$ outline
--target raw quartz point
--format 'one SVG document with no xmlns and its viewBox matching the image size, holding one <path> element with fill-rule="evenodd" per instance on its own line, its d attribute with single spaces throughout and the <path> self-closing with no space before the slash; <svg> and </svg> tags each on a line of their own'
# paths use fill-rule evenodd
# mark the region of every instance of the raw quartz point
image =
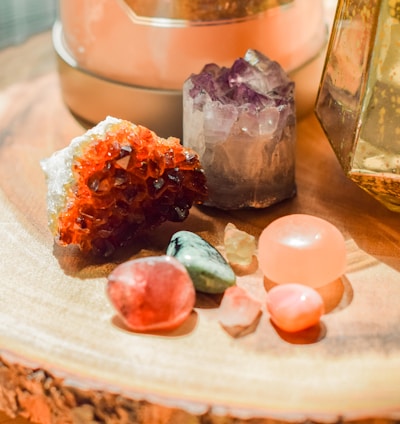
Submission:
<svg viewBox="0 0 400 424">
<path fill-rule="evenodd" d="M 346 247 L 344 238 L 339 229 L 326 220 L 308 214 L 292 214 L 276 219 L 265 228 L 259 237 L 258 259 L 261 270 L 268 279 L 278 284 L 291 283 L 295 282 L 313 287 L 321 287 L 340 278 L 345 271 L 346 263 Z"/>
<path fill-rule="evenodd" d="M 248 50 L 245 56 L 236 60 L 230 68 L 220 67 L 215 64 L 207 64 L 200 73 L 189 77 L 185 82 L 183 88 L 184 115 L 183 120 L 183 145 L 192 148 L 198 153 L 206 175 L 210 195 L 204 204 L 228 210 L 249 207 L 262 208 L 291 197 L 296 193 L 294 168 L 295 164 L 295 116 L 294 83 L 290 81 L 280 65 L 254 50 Z"/>
<path fill-rule="evenodd" d="M 236 286 L 229 287 L 225 292 L 218 310 L 218 319 L 222 327 L 233 337 L 240 337 L 253 332 L 256 328 L 262 313 L 261 308 L 261 302 L 254 298 L 243 288 L 235 285 Z"/>
<path fill-rule="evenodd" d="M 162 330 L 173 330 L 185 321 L 193 309 L 195 302 L 195 291 L 190 277 L 184 266 L 177 260 L 169 256 L 161 256 L 157 257 L 146 257 L 125 262 L 118 266 L 110 273 L 106 290 L 109 299 L 124 323 L 129 329 L 139 332 Z"/>
<path fill-rule="evenodd" d="M 222 293 L 229 287 L 235 284 L 236 277 L 232 269 L 225 259 L 218 250 L 201 237 L 194 233 L 187 231 L 179 231 L 173 235 L 166 250 L 166 254 L 174 257 L 182 263 L 188 271 L 191 277 L 196 290 L 206 293 Z"/>
<path fill-rule="evenodd" d="M 249 234 L 244 231 L 239 230 L 234 224 L 228 223 L 225 228 L 224 235 L 224 241 L 225 253 L 227 258 L 230 263 L 234 265 L 247 266 L 251 264 L 256 250 L 256 242 L 255 237 Z"/>
<path fill-rule="evenodd" d="M 320 319 L 324 312 L 324 305 L 322 297 L 315 289 L 301 284 L 291 283 L 276 286 L 269 290 L 267 300 L 267 309 L 270 314 L 271 319 L 274 324 L 281 329 L 287 332 L 297 332 L 313 326 L 319 323 Z"/>
</svg>

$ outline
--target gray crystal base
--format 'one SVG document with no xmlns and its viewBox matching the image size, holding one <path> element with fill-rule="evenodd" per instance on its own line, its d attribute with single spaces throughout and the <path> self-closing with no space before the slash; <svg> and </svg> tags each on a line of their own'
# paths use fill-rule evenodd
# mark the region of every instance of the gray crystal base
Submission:
<svg viewBox="0 0 400 424">
<path fill-rule="evenodd" d="M 219 178 L 218 183 L 219 184 L 211 182 L 210 198 L 202 204 L 206 206 L 227 210 L 231 210 L 247 208 L 265 208 L 295 196 L 297 191 L 296 187 L 294 182 L 283 189 L 278 187 L 274 190 L 269 189 L 253 193 L 254 190 L 254 185 L 250 185 L 244 186 L 237 183 Z M 250 197 L 248 193 L 252 193 L 252 197 Z"/>
<path fill-rule="evenodd" d="M 283 137 L 253 137 L 235 136 L 229 137 L 225 142 L 216 144 L 208 144 L 200 158 L 205 171 L 209 193 L 209 197 L 205 205 L 228 210 L 247 208 L 264 208 L 294 196 L 296 192 L 295 183 L 294 127 L 290 126 L 285 129 Z"/>
</svg>

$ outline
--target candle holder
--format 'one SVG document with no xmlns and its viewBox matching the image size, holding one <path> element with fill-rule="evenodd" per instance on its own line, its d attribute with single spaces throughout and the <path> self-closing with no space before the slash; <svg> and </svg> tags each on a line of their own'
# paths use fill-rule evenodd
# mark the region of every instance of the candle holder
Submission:
<svg viewBox="0 0 400 424">
<path fill-rule="evenodd" d="M 349 178 L 392 211 L 400 212 L 400 61 L 399 57 L 400 27 L 400 2 L 389 0 L 339 0 L 316 104 L 316 114 L 345 173 Z"/>
<path fill-rule="evenodd" d="M 324 61 L 327 41 L 327 34 L 322 0 L 250 0 L 245 2 L 232 0 L 59 0 L 59 18 L 54 27 L 53 38 L 59 66 L 61 87 L 64 100 L 73 113 L 83 121 L 94 124 L 111 115 L 141 124 L 155 131 L 161 136 L 171 136 L 182 137 L 182 85 L 189 75 L 200 71 L 206 63 L 216 63 L 227 67 L 250 48 L 256 49 L 274 60 L 278 61 L 296 84 L 297 111 L 300 117 L 313 110 Z"/>
</svg>

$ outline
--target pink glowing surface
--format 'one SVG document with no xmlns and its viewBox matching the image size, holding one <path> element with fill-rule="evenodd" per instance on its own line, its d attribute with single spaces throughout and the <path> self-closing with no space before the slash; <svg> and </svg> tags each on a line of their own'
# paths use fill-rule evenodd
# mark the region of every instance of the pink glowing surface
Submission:
<svg viewBox="0 0 400 424">
<path fill-rule="evenodd" d="M 264 229 L 259 239 L 259 252 L 258 256 L 260 267 L 267 278 L 272 281 L 279 284 L 290 283 L 298 283 L 314 287 L 321 287 L 337 279 L 345 272 L 346 262 L 346 251 L 344 237 L 336 227 L 327 221 L 320 218 L 304 214 L 294 214 L 285 216 L 274 221 Z"/>
</svg>

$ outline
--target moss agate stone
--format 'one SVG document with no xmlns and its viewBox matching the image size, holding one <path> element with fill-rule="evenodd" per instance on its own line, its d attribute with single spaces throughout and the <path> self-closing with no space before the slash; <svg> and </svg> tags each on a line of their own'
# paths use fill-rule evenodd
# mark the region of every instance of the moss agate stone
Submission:
<svg viewBox="0 0 400 424">
<path fill-rule="evenodd" d="M 229 287 L 235 284 L 236 278 L 233 270 L 221 254 L 211 245 L 205 240 L 196 234 L 188 231 L 179 231 L 173 235 L 167 248 L 166 254 L 174 257 L 185 266 L 192 280 L 196 290 L 205 293 L 222 293 Z"/>
<path fill-rule="evenodd" d="M 221 67 L 215 64 L 207 64 L 200 73 L 191 75 L 185 82 L 183 88 L 183 145 L 198 152 L 206 177 L 210 195 L 204 204 L 228 210 L 249 207 L 259 208 L 266 207 L 295 195 L 295 129 L 296 121 L 294 91 L 294 83 L 289 79 L 280 65 L 254 50 L 248 50 L 244 57 L 236 59 L 231 68 Z"/>
</svg>

